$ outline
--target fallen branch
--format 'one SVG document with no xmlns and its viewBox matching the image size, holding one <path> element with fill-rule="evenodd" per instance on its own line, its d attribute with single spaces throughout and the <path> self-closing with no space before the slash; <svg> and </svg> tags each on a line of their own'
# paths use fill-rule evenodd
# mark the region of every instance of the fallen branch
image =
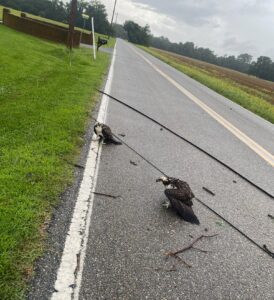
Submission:
<svg viewBox="0 0 274 300">
<path fill-rule="evenodd" d="M 208 189 L 209 188 L 203 187 L 202 186 L 203 190 L 204 190 L 208 193 L 212 195 L 213 196 L 215 196 L 215 193 Z"/>
<path fill-rule="evenodd" d="M 181 249 L 177 251 L 173 252 L 169 252 L 165 255 L 168 256 L 179 257 L 178 254 L 182 253 L 183 252 L 192 248 L 196 249 L 198 248 L 193 247 L 197 242 L 203 238 L 210 238 L 215 236 L 219 234 L 217 232 L 216 234 L 210 235 L 203 235 L 203 234 L 198 237 L 188 245 Z M 204 252 L 207 250 L 203 250 L 199 249 L 199 250 Z"/>
<path fill-rule="evenodd" d="M 71 164 L 74 166 L 78 168 L 84 169 L 85 167 L 81 165 L 77 164 Z"/>
<path fill-rule="evenodd" d="M 96 195 L 103 196 L 115 199 L 122 197 L 120 195 L 116 196 L 108 194 L 96 192 L 91 192 Z"/>
</svg>

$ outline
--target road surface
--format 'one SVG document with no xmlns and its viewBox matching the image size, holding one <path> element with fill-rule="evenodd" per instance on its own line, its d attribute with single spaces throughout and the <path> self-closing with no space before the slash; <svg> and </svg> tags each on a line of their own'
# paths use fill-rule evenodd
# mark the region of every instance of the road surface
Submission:
<svg viewBox="0 0 274 300">
<path fill-rule="evenodd" d="M 171 211 L 167 211 L 161 207 L 164 187 L 155 181 L 161 174 L 126 147 L 103 145 L 101 155 L 95 191 L 121 197 L 111 198 L 95 194 L 88 226 L 85 250 L 81 254 L 82 267 L 77 267 L 76 273 L 78 278 L 70 288 L 75 299 L 171 299 L 274 299 L 274 260 L 233 228 L 194 199 L 194 210 L 200 221 L 200 226 L 192 225 L 181 220 Z M 270 193 L 274 195 L 274 169 L 272 164 L 274 144 L 274 126 L 137 48 L 118 39 L 113 64 L 113 75 L 108 89 L 112 95 L 142 111 L 209 152 Z M 155 124 L 118 103 L 109 100 L 106 115 L 106 122 L 115 133 L 126 135 L 122 139 L 167 174 L 183 179 L 189 183 L 195 195 L 260 245 L 265 244 L 274 251 L 274 222 L 267 214 L 274 214 L 274 200 L 261 192 L 198 150 L 164 130 Z M 184 247 L 201 234 L 219 234 L 215 237 L 201 240 L 196 246 L 209 252 L 205 253 L 194 249 L 185 252 L 180 256 L 193 267 L 188 267 L 173 258 L 166 259 L 166 252 Z M 201 188 L 206 187 L 214 192 L 214 197 Z M 53 294 L 58 298 L 59 290 Z"/>
</svg>

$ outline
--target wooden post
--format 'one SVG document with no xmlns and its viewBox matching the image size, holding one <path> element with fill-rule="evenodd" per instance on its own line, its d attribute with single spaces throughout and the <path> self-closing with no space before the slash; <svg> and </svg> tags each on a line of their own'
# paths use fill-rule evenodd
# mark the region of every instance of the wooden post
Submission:
<svg viewBox="0 0 274 300">
<path fill-rule="evenodd" d="M 69 27 L 68 34 L 67 47 L 71 50 L 73 46 L 74 29 L 75 25 L 77 10 L 77 0 L 71 0 L 71 8 L 69 20 Z"/>
<path fill-rule="evenodd" d="M 115 0 L 114 6 L 113 8 L 112 19 L 111 17 L 110 31 L 112 29 L 113 21 L 114 16 L 117 2 L 117 0 Z M 108 39 L 110 38 L 110 34 L 109 32 Z"/>
<path fill-rule="evenodd" d="M 3 15 L 2 20 L 3 24 L 6 24 L 8 16 L 8 15 L 10 12 L 10 10 L 6 8 L 3 8 Z"/>
</svg>

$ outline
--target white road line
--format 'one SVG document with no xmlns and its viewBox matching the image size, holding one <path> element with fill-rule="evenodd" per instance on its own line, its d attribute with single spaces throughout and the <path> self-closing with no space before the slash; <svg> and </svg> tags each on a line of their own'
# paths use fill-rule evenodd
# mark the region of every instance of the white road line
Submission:
<svg viewBox="0 0 274 300">
<path fill-rule="evenodd" d="M 186 89 L 172 78 L 161 70 L 148 59 L 132 47 L 133 51 L 137 54 L 144 60 L 156 71 L 173 85 L 181 92 L 205 111 L 213 118 L 228 130 L 235 136 L 244 143 L 262 158 L 269 164 L 274 168 L 274 156 L 244 133 L 223 117 L 216 112 L 202 101 Z"/>
<path fill-rule="evenodd" d="M 92 212 L 94 195 L 92 192 L 95 191 L 101 152 L 101 147 L 98 141 L 92 141 L 90 147 L 87 159 L 84 173 L 78 195 L 65 245 L 55 284 L 55 288 L 56 292 L 53 293 L 51 299 L 54 300 L 61 300 L 78 299 L 80 290 L 83 269 L 87 243 L 89 233 L 90 221 Z M 105 122 L 107 112 L 108 100 L 107 96 L 103 96 L 97 119 L 100 122 Z M 105 88 L 105 93 L 110 93 L 113 74 L 113 70 L 116 54 L 116 45 L 113 52 L 112 60 Z M 96 138 L 94 134 L 93 139 Z"/>
</svg>

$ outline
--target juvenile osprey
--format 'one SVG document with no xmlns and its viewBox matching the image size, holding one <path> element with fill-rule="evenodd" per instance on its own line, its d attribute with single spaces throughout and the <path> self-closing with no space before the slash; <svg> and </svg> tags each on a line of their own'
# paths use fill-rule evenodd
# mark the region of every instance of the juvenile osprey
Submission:
<svg viewBox="0 0 274 300">
<path fill-rule="evenodd" d="M 166 202 L 162 205 L 167 208 L 171 206 L 177 213 L 183 219 L 188 222 L 199 225 L 200 223 L 198 219 L 194 213 L 192 209 L 193 201 L 192 203 L 192 198 L 194 198 L 194 195 L 192 191 L 187 182 L 182 181 L 178 179 L 170 177 L 162 176 L 155 181 L 158 182 L 162 182 L 166 186 L 165 193 L 170 202 Z"/>
<path fill-rule="evenodd" d="M 103 143 L 108 144 L 113 143 L 111 144 L 121 145 L 122 143 L 114 139 L 112 132 L 109 126 L 105 125 L 106 124 L 100 123 L 99 122 L 95 124 L 94 129 L 95 134 L 99 137 L 99 141 L 103 141 Z"/>
</svg>

